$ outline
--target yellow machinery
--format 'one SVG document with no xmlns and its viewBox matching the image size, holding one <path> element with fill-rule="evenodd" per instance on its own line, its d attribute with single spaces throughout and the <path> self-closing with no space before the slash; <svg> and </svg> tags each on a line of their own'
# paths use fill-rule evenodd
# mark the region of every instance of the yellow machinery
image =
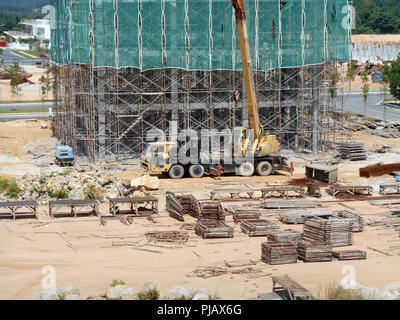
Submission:
<svg viewBox="0 0 400 320">
<path fill-rule="evenodd" d="M 280 148 L 280 144 L 274 135 L 264 135 L 263 127 L 259 119 L 256 94 L 253 81 L 251 56 L 247 32 L 246 19 L 243 0 L 232 0 L 232 4 L 235 10 L 236 20 L 240 46 L 244 80 L 247 100 L 250 128 L 239 127 L 233 128 L 233 146 L 232 161 L 226 164 L 222 158 L 219 161 L 225 173 L 229 172 L 238 174 L 244 176 L 249 176 L 253 175 L 255 170 L 259 175 L 265 176 L 270 174 L 275 170 L 281 170 L 290 171 L 286 163 L 286 159 L 278 155 Z M 172 161 L 170 154 L 176 152 L 178 147 L 175 143 L 171 142 L 150 143 L 146 148 L 142 155 L 141 162 L 142 167 L 152 172 L 167 173 L 172 178 L 178 179 L 183 177 L 187 171 L 191 177 L 202 177 L 205 172 L 210 173 L 215 172 L 215 165 L 209 161 L 201 159 L 200 152 L 196 160 L 186 161 L 183 163 L 176 160 Z M 251 135 L 247 136 L 250 130 Z"/>
</svg>

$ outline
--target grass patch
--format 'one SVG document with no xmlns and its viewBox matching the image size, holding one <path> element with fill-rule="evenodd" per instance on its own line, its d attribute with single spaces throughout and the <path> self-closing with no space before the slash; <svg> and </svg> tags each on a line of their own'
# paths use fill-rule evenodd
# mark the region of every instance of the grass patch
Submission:
<svg viewBox="0 0 400 320">
<path fill-rule="evenodd" d="M 330 283 L 319 288 L 316 293 L 316 298 L 320 300 L 364 300 L 361 294 L 359 294 L 356 290 L 350 289 L 344 289 L 344 288 L 340 286 L 336 286 L 334 283 Z"/>
<path fill-rule="evenodd" d="M 373 122 L 379 122 L 382 121 L 376 118 L 371 117 L 367 117 L 366 120 Z"/>
<path fill-rule="evenodd" d="M 29 113 L 46 112 L 46 113 L 48 112 L 48 108 L 32 108 L 30 109 L 12 109 L 0 110 L 0 114 L 6 114 L 23 113 Z"/>
<path fill-rule="evenodd" d="M 40 53 L 34 51 L 24 50 L 19 51 L 25 53 L 26 53 L 33 56 L 37 58 L 40 58 Z"/>
<path fill-rule="evenodd" d="M 42 103 L 43 101 L 41 100 L 21 100 L 23 101 L 19 101 L 19 103 Z M 0 105 L 3 104 L 13 104 L 16 102 L 14 101 L 6 100 L 8 101 L 0 101 Z M 45 103 L 46 102 L 54 102 L 54 100 L 44 100 Z"/>
<path fill-rule="evenodd" d="M 68 169 L 64 170 L 58 173 L 59 176 L 66 176 L 70 174 L 73 170 L 71 169 Z"/>
</svg>

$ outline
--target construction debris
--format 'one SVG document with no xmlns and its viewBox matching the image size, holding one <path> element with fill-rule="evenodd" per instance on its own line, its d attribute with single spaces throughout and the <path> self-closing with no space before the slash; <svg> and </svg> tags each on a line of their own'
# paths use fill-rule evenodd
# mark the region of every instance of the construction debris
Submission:
<svg viewBox="0 0 400 320">
<path fill-rule="evenodd" d="M 145 233 L 147 240 L 157 242 L 161 242 L 186 244 L 190 237 L 189 233 L 182 231 L 152 231 L 154 232 L 149 232 Z"/>
<path fill-rule="evenodd" d="M 268 242 L 264 242 L 261 246 L 262 251 L 261 258 L 262 262 L 271 265 L 297 263 L 297 252 L 296 245 L 292 243 L 286 242 L 278 243 Z"/>
<path fill-rule="evenodd" d="M 313 182 L 309 182 L 308 184 L 307 182 L 307 194 L 313 197 L 321 197 L 321 191 L 320 187 L 317 183 Z"/>
<path fill-rule="evenodd" d="M 392 194 L 400 194 L 400 183 L 396 183 L 398 184 L 379 185 L 379 193 L 383 195 Z"/>
<path fill-rule="evenodd" d="M 351 222 L 345 220 L 333 218 L 325 219 L 314 217 L 316 218 L 311 218 L 305 221 L 304 226 L 303 239 L 308 241 L 329 242 L 331 243 L 333 247 L 347 246 L 352 245 L 352 229 Z"/>
<path fill-rule="evenodd" d="M 301 240 L 301 233 L 298 232 L 294 230 L 288 229 L 284 230 L 273 230 L 268 233 L 268 242 L 288 242 L 296 244 Z"/>
<path fill-rule="evenodd" d="M 400 163 L 392 163 L 390 164 L 378 164 L 365 167 L 361 168 L 359 168 L 359 173 L 360 177 L 367 177 L 367 178 L 375 176 L 379 176 L 392 173 L 392 172 L 400 170 Z"/>
<path fill-rule="evenodd" d="M 251 237 L 254 236 L 267 236 L 271 230 L 274 230 L 279 229 L 279 225 L 271 221 L 265 220 L 243 220 L 240 225 L 242 232 L 246 234 Z"/>
<path fill-rule="evenodd" d="M 298 245 L 298 258 L 306 262 L 317 262 L 332 261 L 332 245 L 326 242 L 308 241 L 301 241 Z"/>
<path fill-rule="evenodd" d="M 333 257 L 339 260 L 359 260 L 366 259 L 366 253 L 365 251 L 355 250 L 347 250 L 343 251 L 333 251 L 332 253 Z"/>
<path fill-rule="evenodd" d="M 347 141 L 349 142 L 345 142 L 337 143 L 337 148 L 341 158 L 344 159 L 349 159 L 352 161 L 361 160 L 365 160 L 367 159 L 366 152 L 364 149 L 364 144 L 360 142 L 356 141 Z"/>
</svg>

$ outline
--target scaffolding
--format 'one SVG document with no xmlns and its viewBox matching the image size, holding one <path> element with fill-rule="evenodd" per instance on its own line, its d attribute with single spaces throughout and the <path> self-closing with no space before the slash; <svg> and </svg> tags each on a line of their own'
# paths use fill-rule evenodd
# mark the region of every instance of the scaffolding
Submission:
<svg viewBox="0 0 400 320">
<path fill-rule="evenodd" d="M 171 122 L 176 122 L 179 129 L 211 129 L 222 130 L 247 125 L 248 117 L 234 17 L 231 0 L 53 0 L 57 18 L 56 30 L 52 34 L 52 56 L 55 85 L 55 113 L 53 125 L 56 137 L 62 142 L 73 147 L 76 153 L 86 156 L 90 161 L 121 160 L 138 157 L 146 145 L 148 132 L 153 129 L 162 130 L 167 136 L 171 134 Z M 277 135 L 282 147 L 300 151 L 324 152 L 329 149 L 332 143 L 340 139 L 341 131 L 340 118 L 331 116 L 341 109 L 335 98 L 337 77 L 343 61 L 350 60 L 350 31 L 340 27 L 346 15 L 347 0 L 248 0 L 246 5 L 250 44 L 253 48 L 254 79 L 260 118 L 266 132 Z M 232 96 L 237 90 L 240 94 L 240 102 L 236 104 Z"/>
</svg>

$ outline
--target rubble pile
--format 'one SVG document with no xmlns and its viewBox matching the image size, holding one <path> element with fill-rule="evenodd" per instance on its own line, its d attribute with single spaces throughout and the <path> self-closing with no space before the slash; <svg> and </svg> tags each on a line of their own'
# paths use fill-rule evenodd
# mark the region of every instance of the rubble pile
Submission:
<svg viewBox="0 0 400 320">
<path fill-rule="evenodd" d="M 21 177 L 14 179 L 19 188 L 18 199 L 13 200 L 36 200 L 46 203 L 50 200 L 67 199 L 81 200 L 86 199 L 96 199 L 100 201 L 105 201 L 109 198 L 116 198 L 126 196 L 143 196 L 147 195 L 147 190 L 153 190 L 154 182 L 149 189 L 146 185 L 138 187 L 134 184 L 133 188 L 130 180 L 118 178 L 107 172 L 78 172 L 72 169 L 66 169 L 63 171 L 50 173 L 39 175 L 30 175 L 26 174 Z M 6 201 L 12 199 L 5 189 L 5 191 L 0 191 L 0 200 Z"/>
<path fill-rule="evenodd" d="M 366 119 L 362 117 L 352 116 L 348 116 L 344 122 L 343 127 L 346 131 L 354 131 L 352 132 L 364 130 L 373 135 L 381 136 L 387 138 L 400 138 L 400 121 L 395 122 L 379 121 L 371 121 Z"/>
</svg>

